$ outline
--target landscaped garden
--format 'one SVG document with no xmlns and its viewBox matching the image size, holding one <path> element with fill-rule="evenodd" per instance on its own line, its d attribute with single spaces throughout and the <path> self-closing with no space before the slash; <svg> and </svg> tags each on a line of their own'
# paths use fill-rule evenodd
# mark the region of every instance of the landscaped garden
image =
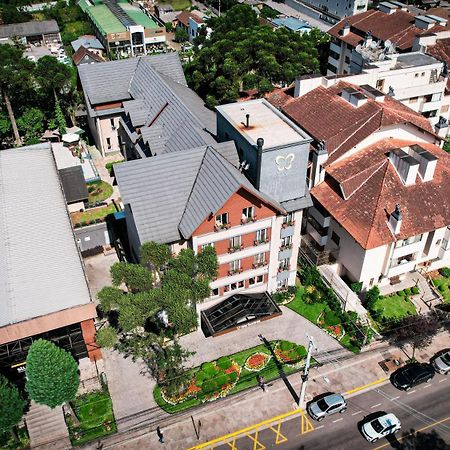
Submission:
<svg viewBox="0 0 450 450">
<path fill-rule="evenodd" d="M 439 270 L 439 276 L 433 279 L 433 285 L 436 287 L 446 303 L 450 303 L 450 268 L 446 267 Z"/>
<path fill-rule="evenodd" d="M 203 403 L 213 401 L 258 385 L 257 377 L 261 376 L 267 381 L 279 378 L 281 369 L 286 374 L 293 373 L 303 366 L 307 351 L 303 346 L 287 341 L 271 341 L 267 346 L 263 344 L 231 355 L 222 357 L 215 361 L 205 363 L 189 371 L 184 388 L 171 392 L 166 388 L 156 387 L 154 391 L 154 397 L 159 406 L 169 413 L 175 413 Z"/>
<path fill-rule="evenodd" d="M 318 271 L 315 267 L 305 266 L 300 269 L 300 282 L 297 287 L 297 291 L 293 300 L 286 306 L 296 312 L 323 329 L 329 334 L 335 338 L 345 347 L 354 352 L 358 352 L 363 344 L 365 338 L 366 343 L 370 342 L 372 334 L 372 330 L 358 323 L 358 318 L 357 313 L 350 311 L 345 312 L 341 310 L 340 302 L 333 291 L 325 285 Z"/>
<path fill-rule="evenodd" d="M 71 219 L 73 224 L 75 228 L 77 228 L 93 224 L 98 223 L 104 222 L 107 216 L 116 212 L 117 210 L 114 204 L 112 203 L 106 206 L 95 208 L 90 208 L 84 211 L 71 213 Z"/>
<path fill-rule="evenodd" d="M 66 421 L 68 425 L 70 438 L 73 445 L 81 445 L 85 443 L 116 432 L 116 426 L 113 412 L 111 399 L 106 389 L 94 392 L 85 394 L 75 399 L 71 405 L 80 423 L 78 427 L 74 426 L 74 423 L 70 415 L 66 415 Z"/>
<path fill-rule="evenodd" d="M 88 202 L 91 204 L 103 201 L 107 199 L 112 195 L 113 191 L 113 187 L 108 183 L 101 180 L 99 181 L 92 182 L 87 185 L 88 193 Z"/>
<path fill-rule="evenodd" d="M 20 450 L 29 448 L 29 438 L 27 432 L 26 427 L 20 427 L 17 431 L 17 441 L 10 432 L 0 433 L 0 449 L 5 450 Z"/>
</svg>

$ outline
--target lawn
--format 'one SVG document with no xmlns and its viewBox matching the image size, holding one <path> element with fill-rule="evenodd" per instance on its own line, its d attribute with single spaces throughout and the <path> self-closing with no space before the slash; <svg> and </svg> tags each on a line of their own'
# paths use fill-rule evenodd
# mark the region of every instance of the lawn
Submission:
<svg viewBox="0 0 450 450">
<path fill-rule="evenodd" d="M 113 191 L 113 187 L 108 183 L 104 181 L 100 180 L 101 181 L 96 181 L 88 184 L 87 187 L 89 195 L 88 198 L 89 203 L 93 203 L 103 201 L 107 199 L 112 195 Z"/>
<path fill-rule="evenodd" d="M 169 2 L 172 6 L 175 11 L 180 11 L 185 10 L 191 7 L 191 1 L 189 0 L 173 0 Z M 165 5 L 160 5 L 160 7 L 164 6 Z"/>
<path fill-rule="evenodd" d="M 68 424 L 70 438 L 73 445 L 81 445 L 88 442 L 113 433 L 117 430 L 113 413 L 112 402 L 108 392 L 104 391 L 96 391 L 79 397 L 71 404 L 80 422 L 80 427 L 74 427 L 70 416 L 66 416 L 66 420 Z"/>
<path fill-rule="evenodd" d="M 110 205 L 96 208 L 91 208 L 84 211 L 80 212 L 71 213 L 71 219 L 73 224 L 75 228 L 104 221 L 105 218 L 110 214 L 112 214 L 117 211 L 115 206 L 112 202 Z"/>
<path fill-rule="evenodd" d="M 300 286 L 294 299 L 288 304 L 286 306 L 300 315 L 301 315 L 316 325 L 320 314 L 324 311 L 325 307 L 327 306 L 325 302 L 319 302 L 310 304 L 306 303 L 303 299 L 304 287 Z"/>
<path fill-rule="evenodd" d="M 446 303 L 450 303 L 450 278 L 444 277 L 445 276 L 441 276 L 438 278 L 433 279 L 433 283 L 434 285 L 438 290 Z"/>
<path fill-rule="evenodd" d="M 195 393 L 191 398 L 187 397 L 176 404 L 169 403 L 163 397 L 159 385 L 154 390 L 154 397 L 159 406 L 167 412 L 174 413 L 199 405 L 205 401 L 213 401 L 218 398 L 237 393 L 258 385 L 257 378 L 260 374 L 267 382 L 280 377 L 280 367 L 286 375 L 297 372 L 307 352 L 304 347 L 287 341 L 270 341 L 270 347 L 279 355 L 288 355 L 295 358 L 295 363 L 280 363 L 273 355 L 270 349 L 264 344 L 239 352 L 209 363 L 205 363 L 191 370 L 192 379 L 185 393 L 194 389 Z M 258 358 L 265 354 L 265 365 L 259 369 L 245 368 L 251 356 Z M 211 381 L 220 379 L 219 386 L 211 396 L 208 388 Z M 234 363 L 225 370 L 223 364 L 224 360 Z M 207 372 L 212 370 L 213 374 L 212 378 L 205 378 Z M 225 378 L 234 372 L 233 381 Z M 282 348 L 292 348 L 289 350 L 279 352 Z M 215 397 L 207 400 L 206 397 Z"/>
<path fill-rule="evenodd" d="M 406 296 L 402 296 L 397 293 L 390 296 L 380 296 L 380 298 L 376 300 L 371 308 L 372 316 L 379 322 L 385 320 L 399 319 L 409 315 L 416 315 L 416 310 L 410 299 Z"/>
</svg>

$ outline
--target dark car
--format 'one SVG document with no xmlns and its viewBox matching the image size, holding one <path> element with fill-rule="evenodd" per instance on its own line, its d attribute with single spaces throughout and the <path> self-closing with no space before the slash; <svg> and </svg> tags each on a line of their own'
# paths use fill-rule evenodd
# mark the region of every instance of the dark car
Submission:
<svg viewBox="0 0 450 450">
<path fill-rule="evenodd" d="M 428 383 L 434 376 L 435 372 L 433 368 L 430 364 L 420 363 L 411 363 L 401 368 L 394 372 L 391 376 L 391 382 L 396 388 L 407 391 L 413 387 L 419 384 L 424 382 Z"/>
</svg>

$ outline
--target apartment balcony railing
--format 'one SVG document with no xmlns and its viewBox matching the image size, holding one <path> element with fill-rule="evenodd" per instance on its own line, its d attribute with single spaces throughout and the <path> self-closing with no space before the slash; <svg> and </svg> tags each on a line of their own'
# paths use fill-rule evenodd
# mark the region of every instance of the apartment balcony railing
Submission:
<svg viewBox="0 0 450 450">
<path fill-rule="evenodd" d="M 300 248 L 300 252 L 299 256 L 302 256 L 315 265 L 331 264 L 335 263 L 338 257 L 339 253 L 339 248 L 333 251 L 325 250 L 317 245 L 313 239 L 307 235 L 303 235 L 302 238 Z"/>
<path fill-rule="evenodd" d="M 269 263 L 266 261 L 259 261 L 261 262 L 256 262 L 252 264 L 252 268 L 255 269 L 257 268 L 266 266 Z"/>
<path fill-rule="evenodd" d="M 217 232 L 224 229 L 228 229 L 231 228 L 231 223 L 227 222 L 229 223 L 220 224 L 222 223 L 216 223 L 214 226 L 214 231 Z"/>
<path fill-rule="evenodd" d="M 288 249 L 292 249 L 292 243 L 288 244 L 282 244 L 280 247 L 280 251 L 286 250 Z"/>
<path fill-rule="evenodd" d="M 240 244 L 241 245 L 236 245 L 228 248 L 228 253 L 233 253 L 244 249 L 244 245 Z"/>
<path fill-rule="evenodd" d="M 295 220 L 289 220 L 291 221 L 283 222 L 282 224 L 282 228 L 286 228 L 292 226 L 296 225 L 295 224 Z"/>
<path fill-rule="evenodd" d="M 236 274 L 241 273 L 243 272 L 243 268 L 241 266 L 240 268 L 234 269 L 229 270 L 228 273 L 229 276 Z"/>
<path fill-rule="evenodd" d="M 265 239 L 254 240 L 254 246 L 262 245 L 268 243 L 269 241 L 269 239 L 267 238 Z"/>
<path fill-rule="evenodd" d="M 256 222 L 257 218 L 257 217 L 256 213 L 253 217 L 242 218 L 241 221 L 241 225 L 244 225 L 251 222 Z"/>
</svg>

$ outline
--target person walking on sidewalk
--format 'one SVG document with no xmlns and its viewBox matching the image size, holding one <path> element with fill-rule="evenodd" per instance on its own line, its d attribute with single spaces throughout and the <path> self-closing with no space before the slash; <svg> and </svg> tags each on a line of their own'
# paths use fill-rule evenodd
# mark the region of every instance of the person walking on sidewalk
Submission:
<svg viewBox="0 0 450 450">
<path fill-rule="evenodd" d="M 264 378 L 260 375 L 258 375 L 257 380 L 258 384 L 261 388 L 264 391 L 262 392 L 267 392 L 267 385 Z"/>
<path fill-rule="evenodd" d="M 164 437 L 163 432 L 159 426 L 158 426 L 156 430 L 158 438 L 160 443 L 164 443 Z"/>
</svg>

